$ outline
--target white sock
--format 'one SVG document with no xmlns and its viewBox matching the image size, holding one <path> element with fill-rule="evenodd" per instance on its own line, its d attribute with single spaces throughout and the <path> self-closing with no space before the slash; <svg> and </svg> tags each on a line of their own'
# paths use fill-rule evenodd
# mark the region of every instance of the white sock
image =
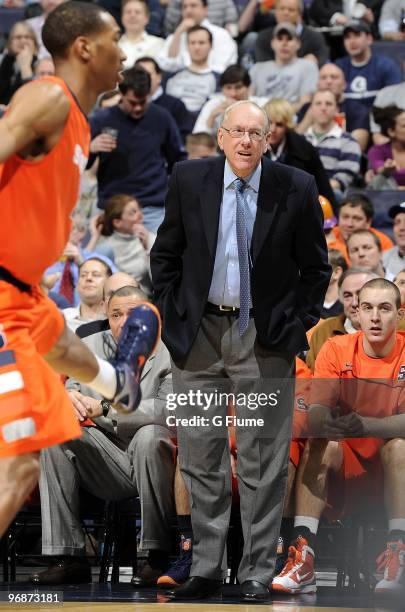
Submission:
<svg viewBox="0 0 405 612">
<path fill-rule="evenodd" d="M 402 531 L 405 532 L 405 518 L 397 518 L 393 519 L 389 519 L 388 524 L 389 532 L 396 530 Z"/>
<path fill-rule="evenodd" d="M 117 379 L 115 369 L 111 364 L 104 360 L 96 357 L 99 367 L 99 371 L 96 377 L 92 381 L 85 383 L 87 385 L 107 399 L 113 399 L 116 393 L 117 387 Z"/>
<path fill-rule="evenodd" d="M 312 534 L 316 535 L 317 533 L 319 523 L 319 519 L 313 518 L 315 517 L 303 516 L 295 516 L 294 521 L 294 527 L 307 527 L 310 531 Z"/>
</svg>

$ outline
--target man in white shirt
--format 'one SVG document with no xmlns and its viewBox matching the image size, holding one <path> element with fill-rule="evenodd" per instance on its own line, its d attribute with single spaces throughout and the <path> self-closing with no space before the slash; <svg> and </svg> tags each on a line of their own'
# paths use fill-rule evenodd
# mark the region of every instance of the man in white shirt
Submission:
<svg viewBox="0 0 405 612">
<path fill-rule="evenodd" d="M 79 276 L 77 290 L 81 301 L 77 307 L 67 308 L 62 311 L 65 317 L 66 322 L 70 329 L 74 332 L 83 322 L 105 318 L 104 299 L 103 289 L 105 281 L 112 274 L 111 270 L 103 260 L 96 258 L 89 258 L 79 267 Z"/>
<path fill-rule="evenodd" d="M 145 0 L 128 0 L 123 3 L 121 20 L 125 30 L 119 42 L 121 48 L 127 57 L 124 63 L 124 68 L 131 68 L 137 59 L 143 56 L 149 56 L 153 57 L 157 56 L 163 46 L 164 42 L 162 38 L 148 34 L 145 29 L 149 21 L 150 15 L 150 10 Z"/>
<path fill-rule="evenodd" d="M 209 58 L 209 65 L 210 69 L 216 72 L 222 73 L 228 65 L 236 63 L 237 59 L 237 45 L 228 32 L 224 29 L 209 22 L 207 18 L 207 0 L 183 0 L 182 5 L 182 20 L 173 34 L 166 39 L 164 46 L 157 59 L 162 69 L 166 71 L 173 72 L 180 70 L 190 65 L 191 59 L 187 47 L 187 32 L 193 25 L 201 25 L 207 28 L 211 32 L 213 39 L 213 43 Z"/>
</svg>

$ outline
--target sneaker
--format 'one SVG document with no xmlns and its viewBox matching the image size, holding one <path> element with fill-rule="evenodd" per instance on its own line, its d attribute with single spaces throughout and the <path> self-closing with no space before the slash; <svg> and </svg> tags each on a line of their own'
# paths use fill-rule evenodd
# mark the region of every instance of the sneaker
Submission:
<svg viewBox="0 0 405 612">
<path fill-rule="evenodd" d="M 158 578 L 157 585 L 164 587 L 169 586 L 174 587 L 182 585 L 189 578 L 192 561 L 192 543 L 191 539 L 187 539 L 183 536 L 181 536 L 180 551 L 180 555 L 176 561 L 174 562 L 166 573 Z"/>
<path fill-rule="evenodd" d="M 405 545 L 401 540 L 394 542 L 388 542 L 386 550 L 377 558 L 377 572 L 384 570 L 384 577 L 379 581 L 375 587 L 375 594 L 382 593 L 403 591 L 405 589 L 404 572 L 405 549 Z"/>
<path fill-rule="evenodd" d="M 309 546 L 307 540 L 300 535 L 289 548 L 287 561 L 281 573 L 272 580 L 272 591 L 294 594 L 309 593 L 316 593 L 316 580 L 314 570 L 314 552 Z"/>
<path fill-rule="evenodd" d="M 140 379 L 143 368 L 148 358 L 154 351 L 160 336 L 161 321 L 159 313 L 156 307 L 149 303 L 142 303 L 132 309 L 125 323 L 120 336 L 116 357 L 113 363 L 117 376 L 117 392 L 112 402 L 114 408 L 120 413 L 130 413 L 137 408 L 141 400 Z"/>
</svg>

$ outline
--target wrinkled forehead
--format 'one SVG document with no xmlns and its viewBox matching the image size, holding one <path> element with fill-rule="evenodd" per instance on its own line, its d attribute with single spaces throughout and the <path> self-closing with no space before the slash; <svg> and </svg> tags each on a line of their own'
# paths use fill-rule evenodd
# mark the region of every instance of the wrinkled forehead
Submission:
<svg viewBox="0 0 405 612">
<path fill-rule="evenodd" d="M 118 311 L 122 313 L 127 314 L 134 308 L 142 301 L 139 297 L 133 296 L 119 296 L 115 297 L 112 297 L 108 305 L 108 313 L 111 314 Z"/>
<path fill-rule="evenodd" d="M 257 108 L 248 104 L 243 104 L 231 110 L 227 117 L 227 123 L 233 126 L 250 127 L 248 128 L 256 127 L 260 129 L 264 128 L 266 123 L 264 114 Z"/>
</svg>

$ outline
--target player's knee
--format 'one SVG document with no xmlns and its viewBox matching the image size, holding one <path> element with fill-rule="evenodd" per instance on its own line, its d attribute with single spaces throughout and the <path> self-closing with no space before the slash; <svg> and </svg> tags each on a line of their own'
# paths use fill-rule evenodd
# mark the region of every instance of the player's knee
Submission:
<svg viewBox="0 0 405 612">
<path fill-rule="evenodd" d="M 319 473 L 326 470 L 331 470 L 335 471 L 340 467 L 342 456 L 341 458 L 342 453 L 338 442 L 332 441 L 325 439 L 314 439 L 309 440 L 305 450 L 308 458 L 307 462 L 308 466 L 312 466 L 313 471 Z"/>
<path fill-rule="evenodd" d="M 380 453 L 382 460 L 385 465 L 392 465 L 400 463 L 405 463 L 405 438 L 394 438 L 387 441 L 382 447 Z"/>
</svg>

